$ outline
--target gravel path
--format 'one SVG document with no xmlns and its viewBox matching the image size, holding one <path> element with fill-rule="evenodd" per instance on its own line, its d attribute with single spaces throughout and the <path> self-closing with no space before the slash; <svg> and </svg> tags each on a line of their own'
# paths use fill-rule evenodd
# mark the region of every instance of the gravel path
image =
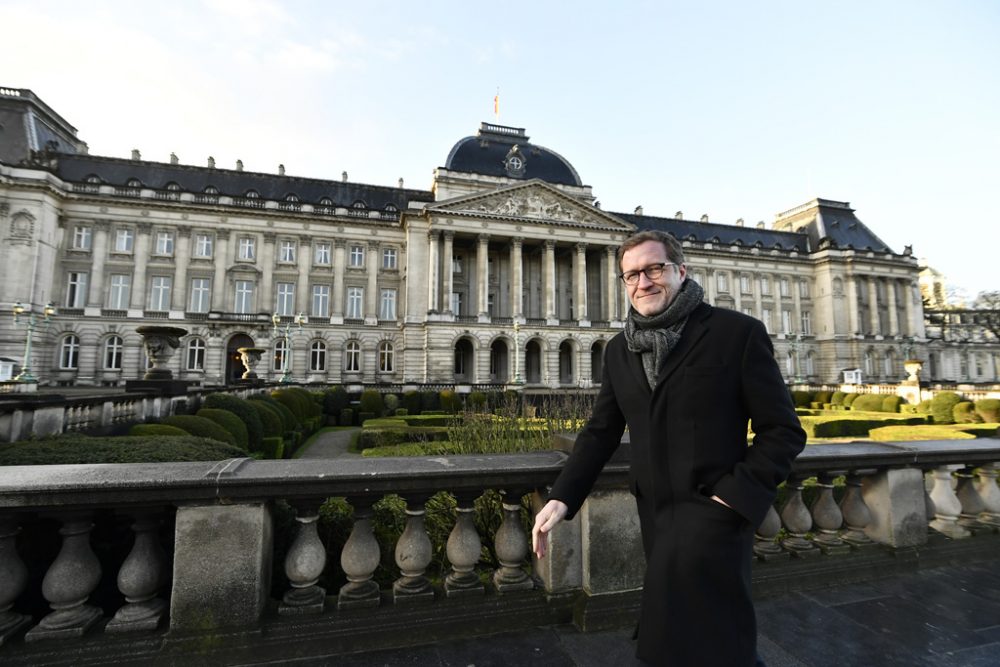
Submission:
<svg viewBox="0 0 1000 667">
<path fill-rule="evenodd" d="M 360 454 L 349 452 L 348 447 L 354 434 L 361 429 L 353 428 L 348 430 L 329 431 L 321 434 L 296 458 L 309 459 L 325 459 L 347 457 L 360 457 Z"/>
</svg>

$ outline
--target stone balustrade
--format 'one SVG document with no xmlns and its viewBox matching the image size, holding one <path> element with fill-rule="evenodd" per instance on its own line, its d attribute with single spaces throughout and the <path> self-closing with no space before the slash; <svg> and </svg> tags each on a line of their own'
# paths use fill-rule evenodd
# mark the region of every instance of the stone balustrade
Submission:
<svg viewBox="0 0 1000 667">
<path fill-rule="evenodd" d="M 566 456 L 560 451 L 510 455 L 411 458 L 260 461 L 245 459 L 200 463 L 0 467 L 0 655 L 6 664 L 84 664 L 127 651 L 131 660 L 158 659 L 196 654 L 202 659 L 257 660 L 323 655 L 425 642 L 434 637 L 473 635 L 574 620 L 584 630 L 633 623 L 642 582 L 643 560 L 634 503 L 627 489 L 627 442 L 608 466 L 577 518 L 556 527 L 547 559 L 532 563 L 521 500 L 530 494 L 534 510 L 544 501 L 538 492 L 554 480 Z M 1000 547 L 999 439 L 916 443 L 855 443 L 807 447 L 776 504 L 756 533 L 754 584 L 758 592 L 803 589 L 834 573 L 851 580 L 929 558 L 934 549 L 948 549 L 948 558 Z M 426 502 L 441 490 L 453 494 L 456 510 L 445 548 L 449 569 L 438 579 L 429 571 L 434 548 L 425 523 Z M 329 497 L 344 497 L 354 510 L 349 536 L 338 555 L 318 529 L 320 506 Z M 405 524 L 395 545 L 380 544 L 373 531 L 374 504 L 391 493 L 405 500 Z M 473 501 L 489 490 L 502 493 L 493 536 L 480 535 L 474 522 Z M 276 564 L 274 512 L 278 502 L 294 510 L 294 527 Z M 115 524 L 129 526 L 117 560 L 98 557 Z M 337 591 L 322 588 L 323 573 L 337 567 L 346 582 Z M 387 562 L 394 563 L 391 586 L 380 586 L 374 573 Z M 483 543 L 492 544 L 493 571 L 483 568 Z M 288 580 L 276 594 L 272 583 L 272 565 Z M 42 563 L 25 558 L 24 554 L 51 553 Z M 572 447 L 572 438 L 561 438 L 562 448 Z M 31 576 L 29 564 L 45 576 Z"/>
</svg>

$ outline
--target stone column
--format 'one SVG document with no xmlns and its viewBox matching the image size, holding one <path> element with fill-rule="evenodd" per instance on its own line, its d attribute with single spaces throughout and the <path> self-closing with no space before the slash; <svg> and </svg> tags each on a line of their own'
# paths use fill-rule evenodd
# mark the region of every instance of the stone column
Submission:
<svg viewBox="0 0 1000 667">
<path fill-rule="evenodd" d="M 180 311 L 187 311 L 187 297 L 188 291 L 187 276 L 190 260 L 190 247 L 191 227 L 187 225 L 177 226 L 177 236 L 174 256 L 175 260 L 175 283 L 171 295 L 171 310 Z"/>
<path fill-rule="evenodd" d="M 455 597 L 469 595 L 483 595 L 484 589 L 475 571 L 475 566 L 479 561 L 481 553 L 481 540 L 474 524 L 474 501 L 477 494 L 468 493 L 456 495 L 457 504 L 456 511 L 456 523 L 448 538 L 446 552 L 452 568 L 445 580 L 445 592 L 447 597 Z"/>
<path fill-rule="evenodd" d="M 755 317 L 762 318 L 763 300 L 762 287 L 760 278 L 760 274 L 752 276 L 752 280 L 756 283 L 754 291 L 754 297 Z M 770 323 L 768 323 L 768 333 L 771 333 L 770 328 Z"/>
<path fill-rule="evenodd" d="M 138 223 L 137 237 L 135 241 L 133 257 L 135 265 L 133 287 L 131 298 L 131 308 L 138 310 L 144 310 L 147 303 L 146 280 L 147 267 L 150 247 L 151 229 L 151 223 Z"/>
<path fill-rule="evenodd" d="M 299 525 L 293 542 L 286 555 L 284 565 L 291 587 L 284 595 L 277 612 L 282 615 L 299 615 L 323 612 L 326 590 L 317 584 L 326 564 L 327 553 L 317 533 L 318 511 L 318 502 L 296 502 L 296 521 Z"/>
<path fill-rule="evenodd" d="M 709 267 L 705 269 L 705 283 L 703 286 L 705 291 L 706 301 L 713 306 L 716 304 L 717 292 L 717 288 L 715 272 L 712 268 Z"/>
<path fill-rule="evenodd" d="M 108 237 L 110 225 L 108 221 L 98 221 L 94 226 L 94 232 L 92 250 L 90 280 L 87 305 L 92 307 L 99 308 L 105 305 L 104 292 L 107 286 L 104 276 L 104 268 L 107 256 Z"/>
<path fill-rule="evenodd" d="M 511 239 L 510 261 L 511 265 L 511 306 L 510 311 L 513 318 L 518 319 L 523 318 L 523 258 L 522 260 L 523 241 L 523 237 L 515 237 Z"/>
<path fill-rule="evenodd" d="M 555 291 L 555 241 L 551 240 L 544 241 L 544 251 L 542 273 L 542 287 L 544 298 L 544 311 L 547 324 L 556 325 L 559 323 L 556 312 Z"/>
<path fill-rule="evenodd" d="M 927 540 L 927 524 L 923 473 L 918 468 L 886 469 L 876 474 L 864 476 L 861 480 L 862 499 L 870 514 L 870 522 L 863 527 L 864 533 L 874 541 L 897 548 L 923 545 Z"/>
<path fill-rule="evenodd" d="M 333 307 L 331 323 L 336 324 L 343 324 L 344 301 L 346 288 L 344 284 L 345 266 L 345 249 L 346 243 L 344 239 L 336 239 L 334 242 L 334 284 L 332 289 L 333 295 Z"/>
<path fill-rule="evenodd" d="M 14 604 L 27 586 L 29 576 L 27 567 L 19 555 L 16 546 L 16 537 L 20 530 L 12 516 L 2 516 L 0 520 L 0 647 L 8 640 L 16 636 L 32 622 L 30 616 L 12 611 Z"/>
<path fill-rule="evenodd" d="M 312 263 L 312 258 L 310 255 L 312 248 L 312 237 L 307 235 L 302 235 L 299 239 L 299 244 L 297 252 L 298 268 L 298 283 L 296 287 L 296 312 L 306 313 L 310 312 L 309 305 L 310 295 L 309 274 Z"/>
<path fill-rule="evenodd" d="M 802 329 L 801 285 L 799 280 L 794 280 L 792 283 L 794 309 L 793 314 L 794 321 L 791 327 L 791 332 L 805 333 Z M 799 363 L 797 359 L 795 363 Z"/>
<path fill-rule="evenodd" d="M 868 280 L 870 325 L 873 334 L 878 335 L 882 334 L 879 319 L 876 277 L 869 277 Z"/>
<path fill-rule="evenodd" d="M 617 276 L 618 268 L 615 262 L 616 258 L 616 248 L 609 246 L 605 250 L 605 255 L 602 262 L 602 273 L 605 277 L 605 289 L 604 300 L 605 304 L 604 313 L 604 319 L 609 322 L 616 321 L 620 319 L 617 306 L 618 302 L 617 296 L 618 294 L 620 281 Z"/>
<path fill-rule="evenodd" d="M 212 289 L 212 300 L 211 309 L 219 311 L 230 311 L 225 293 L 226 281 L 225 272 L 227 267 L 232 265 L 232 257 L 230 239 L 231 233 L 227 231 L 221 231 L 217 233 L 214 261 L 214 273 Z"/>
<path fill-rule="evenodd" d="M 427 308 L 428 312 L 438 312 L 440 308 L 439 289 L 439 271 L 440 267 L 439 252 L 439 232 L 432 230 L 428 232 L 428 295 Z"/>
<path fill-rule="evenodd" d="M 378 313 L 377 307 L 378 301 L 378 270 L 379 264 L 378 257 L 381 243 L 377 241 L 369 241 L 367 248 L 366 274 L 365 315 L 365 325 L 375 325 L 378 321 L 377 317 Z"/>
<path fill-rule="evenodd" d="M 263 245 L 260 256 L 261 282 L 257 303 L 259 309 L 264 308 L 267 312 L 272 313 L 276 311 L 276 298 L 273 283 L 275 264 L 275 249 L 276 233 L 266 231 L 263 235 Z"/>
<path fill-rule="evenodd" d="M 488 260 L 489 234 L 478 234 L 477 253 L 477 268 L 476 275 L 477 297 L 476 312 L 480 321 L 485 322 L 489 322 L 488 303 L 488 291 L 489 287 L 488 266 Z"/>
<path fill-rule="evenodd" d="M 911 336 L 915 335 L 916 328 L 914 326 L 913 317 L 914 319 L 913 298 L 913 286 L 906 280 L 903 285 L 903 294 L 905 314 L 906 329 L 903 333 Z"/>
<path fill-rule="evenodd" d="M 135 513 L 132 529 L 135 534 L 134 544 L 128 556 L 122 565 L 117 578 L 118 586 L 126 601 L 105 628 L 105 632 L 126 632 L 156 630 L 167 615 L 167 602 L 156 595 L 166 581 L 167 558 L 158 538 L 158 531 L 161 523 L 156 511 L 140 510 Z"/>
<path fill-rule="evenodd" d="M 895 279 L 889 279 L 887 283 L 888 311 L 889 321 L 889 329 L 888 333 L 893 336 L 900 335 L 897 308 L 896 292 L 897 282 Z"/>
<path fill-rule="evenodd" d="M 575 291 L 576 311 L 575 316 L 581 326 L 589 326 L 587 295 L 587 289 L 586 256 L 587 244 L 579 242 L 576 246 L 576 252 L 573 259 Z"/>
<path fill-rule="evenodd" d="M 735 302 L 734 307 L 737 312 L 742 312 L 742 283 L 741 278 L 742 272 L 738 270 L 733 272 L 733 280 L 731 286 L 731 293 L 733 296 Z"/>
<path fill-rule="evenodd" d="M 453 269 L 454 237 L 454 232 L 450 231 L 445 231 L 444 236 L 443 260 L 442 264 L 443 270 L 443 301 L 444 301 L 442 309 L 445 312 L 451 312 L 452 306 L 452 293 L 454 290 Z"/>
<path fill-rule="evenodd" d="M 858 297 L 858 288 L 855 276 L 847 276 L 846 285 L 846 291 L 849 319 L 848 324 L 850 336 L 853 336 L 862 333 L 860 323 L 860 317 Z"/>
</svg>

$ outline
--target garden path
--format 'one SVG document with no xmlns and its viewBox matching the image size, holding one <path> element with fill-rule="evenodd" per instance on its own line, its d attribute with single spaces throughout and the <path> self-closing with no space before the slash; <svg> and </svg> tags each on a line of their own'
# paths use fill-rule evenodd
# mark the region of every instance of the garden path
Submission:
<svg viewBox="0 0 1000 667">
<path fill-rule="evenodd" d="M 311 459 L 327 459 L 344 457 L 349 458 L 359 457 L 361 455 L 348 450 L 351 441 L 358 428 L 349 429 L 328 431 L 318 434 L 310 445 L 296 458 Z"/>
</svg>

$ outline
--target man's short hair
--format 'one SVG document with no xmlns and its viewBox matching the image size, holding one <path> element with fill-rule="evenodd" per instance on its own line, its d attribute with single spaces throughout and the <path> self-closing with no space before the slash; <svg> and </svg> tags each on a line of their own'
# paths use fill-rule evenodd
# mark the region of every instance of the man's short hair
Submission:
<svg viewBox="0 0 1000 667">
<path fill-rule="evenodd" d="M 622 259 L 625 252 L 647 241 L 653 241 L 661 243 L 664 247 L 669 261 L 679 265 L 685 262 L 683 251 L 681 245 L 674 236 L 668 233 L 656 230 L 645 230 L 628 237 L 620 246 L 617 251 L 617 261 L 620 272 Z"/>
</svg>

